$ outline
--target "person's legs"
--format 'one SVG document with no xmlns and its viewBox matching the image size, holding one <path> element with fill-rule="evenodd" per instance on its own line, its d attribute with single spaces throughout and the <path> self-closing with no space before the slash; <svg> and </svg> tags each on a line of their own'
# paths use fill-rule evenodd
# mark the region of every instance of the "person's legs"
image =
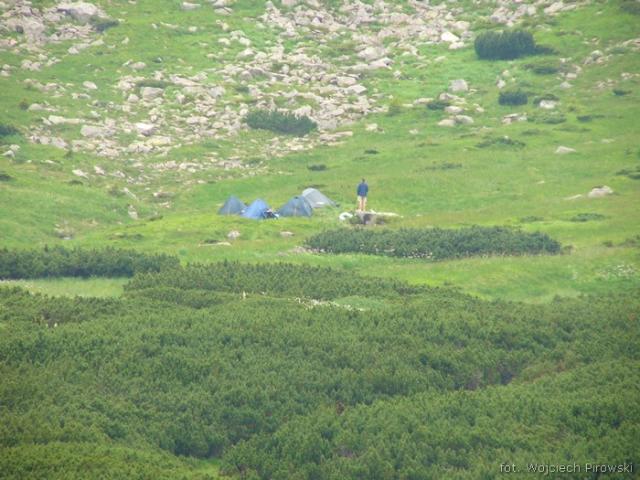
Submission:
<svg viewBox="0 0 640 480">
<path fill-rule="evenodd" d="M 362 204 L 361 209 L 362 211 L 366 211 L 367 196 L 363 196 L 362 199 Z"/>
<path fill-rule="evenodd" d="M 363 201 L 363 197 L 358 195 L 357 200 L 357 211 L 362 211 Z"/>
</svg>

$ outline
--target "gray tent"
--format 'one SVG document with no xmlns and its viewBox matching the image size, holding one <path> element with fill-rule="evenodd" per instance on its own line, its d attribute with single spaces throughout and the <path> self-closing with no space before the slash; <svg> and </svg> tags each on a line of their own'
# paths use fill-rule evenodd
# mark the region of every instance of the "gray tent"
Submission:
<svg viewBox="0 0 640 480">
<path fill-rule="evenodd" d="M 313 209 L 306 199 L 300 196 L 294 196 L 282 207 L 277 211 L 277 214 L 284 217 L 297 216 L 304 216 L 308 217 L 312 215 Z"/>
<path fill-rule="evenodd" d="M 246 205 L 240 200 L 234 196 L 230 196 L 226 201 L 224 205 L 219 209 L 218 214 L 223 215 L 239 215 L 246 209 Z"/>
<path fill-rule="evenodd" d="M 302 193 L 302 197 L 304 197 L 311 206 L 313 208 L 320 208 L 330 206 L 336 206 L 335 202 L 334 202 L 327 197 L 318 190 L 313 188 L 306 188 Z"/>
</svg>

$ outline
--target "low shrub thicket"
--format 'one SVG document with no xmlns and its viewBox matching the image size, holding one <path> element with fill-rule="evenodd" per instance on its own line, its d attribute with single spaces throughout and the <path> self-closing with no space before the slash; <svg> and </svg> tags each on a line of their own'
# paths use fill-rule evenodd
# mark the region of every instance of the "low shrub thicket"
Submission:
<svg viewBox="0 0 640 480">
<path fill-rule="evenodd" d="M 514 31 L 494 32 L 492 31 L 484 32 L 477 36 L 474 44 L 476 53 L 480 59 L 497 60 L 509 60 L 537 53 L 536 45 L 533 37 L 531 33 L 523 30 L 512 30 Z"/>
<path fill-rule="evenodd" d="M 250 128 L 257 129 L 263 129 L 279 133 L 300 136 L 304 136 L 317 128 L 317 124 L 306 116 L 299 116 L 289 113 L 283 113 L 271 110 L 256 110 L 248 114 L 244 120 Z"/>
<path fill-rule="evenodd" d="M 447 290 L 426 290 L 421 294 L 399 298 L 367 311 L 253 294 L 244 297 L 201 289 L 166 286 L 167 275 L 147 275 L 147 289 L 130 290 L 123 299 L 52 298 L 18 289 L 0 288 L 0 363 L 2 370 L 0 395 L 0 470 L 6 478 L 82 479 L 104 464 L 97 458 L 88 466 L 75 452 L 109 455 L 104 478 L 161 478 L 158 467 L 173 478 L 186 478 L 193 462 L 176 457 L 220 458 L 225 471 L 241 478 L 446 478 L 453 469 L 467 478 L 489 478 L 496 468 L 495 460 L 507 451 L 512 459 L 550 458 L 561 449 L 568 461 L 598 451 L 617 461 L 637 457 L 638 401 L 638 332 L 630 327 L 638 316 L 638 299 L 634 295 L 560 300 L 544 305 L 486 302 Z M 353 285 L 335 272 L 303 280 L 329 291 L 338 278 L 343 298 L 353 294 Z M 263 281 L 277 285 L 289 271 L 276 268 Z M 137 453 L 117 454 L 121 448 L 134 448 Z"/>
<path fill-rule="evenodd" d="M 519 90 L 513 90 L 511 91 L 504 91 L 500 92 L 498 101 L 500 105 L 523 105 L 528 103 L 528 97 L 525 91 Z"/>
<path fill-rule="evenodd" d="M 113 248 L 97 249 L 67 249 L 57 246 L 47 247 L 41 250 L 10 250 L 6 248 L 0 249 L 0 279 L 25 279 L 47 277 L 87 277 L 91 276 L 110 277 L 129 277 L 140 272 L 149 272 L 178 267 L 179 259 L 163 254 L 147 254 L 134 251 Z"/>
<path fill-rule="evenodd" d="M 475 256 L 498 255 L 551 254 L 561 253 L 561 246 L 559 242 L 540 232 L 528 233 L 504 227 L 483 227 L 475 226 L 461 229 L 421 229 L 375 230 L 363 228 L 334 230 L 321 233 L 311 237 L 307 241 L 308 247 L 329 253 L 359 253 L 414 258 L 423 258 L 436 261 L 445 259 Z"/>
<path fill-rule="evenodd" d="M 20 134 L 19 130 L 13 126 L 8 124 L 4 124 L 0 123 L 0 137 L 16 135 Z"/>
<path fill-rule="evenodd" d="M 325 300 L 338 298 L 346 294 L 375 297 L 384 297 L 415 294 L 426 291 L 421 287 L 411 286 L 403 282 L 389 279 L 369 278 L 328 268 L 309 266 L 301 266 L 283 263 L 253 265 L 226 261 L 207 265 L 193 264 L 180 269 L 164 270 L 160 272 L 136 275 L 126 287 L 126 291 L 135 291 L 148 288 L 167 287 L 186 290 L 194 289 L 224 292 L 263 294 L 279 297 L 304 297 Z"/>
</svg>

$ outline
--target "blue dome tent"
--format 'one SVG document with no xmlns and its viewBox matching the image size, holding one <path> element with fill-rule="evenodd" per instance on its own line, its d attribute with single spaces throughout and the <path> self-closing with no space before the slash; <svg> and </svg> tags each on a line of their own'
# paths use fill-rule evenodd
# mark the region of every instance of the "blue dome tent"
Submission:
<svg viewBox="0 0 640 480">
<path fill-rule="evenodd" d="M 310 204 L 304 197 L 300 196 L 294 196 L 282 207 L 277 211 L 277 214 L 284 217 L 299 216 L 311 217 L 313 210 Z"/>
<path fill-rule="evenodd" d="M 234 196 L 230 196 L 226 201 L 224 205 L 219 209 L 218 214 L 221 215 L 240 215 L 246 209 L 246 205 L 240 200 Z"/>
<path fill-rule="evenodd" d="M 269 209 L 269 207 L 267 203 L 261 199 L 257 199 L 253 202 L 246 208 L 242 214 L 243 217 L 251 219 L 262 219 L 267 218 Z"/>
</svg>

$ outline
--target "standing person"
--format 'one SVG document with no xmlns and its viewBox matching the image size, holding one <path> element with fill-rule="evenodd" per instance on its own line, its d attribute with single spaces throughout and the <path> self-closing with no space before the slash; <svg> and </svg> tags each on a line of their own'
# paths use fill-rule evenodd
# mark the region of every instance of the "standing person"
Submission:
<svg viewBox="0 0 640 480">
<path fill-rule="evenodd" d="M 358 199 L 357 211 L 366 211 L 367 196 L 369 188 L 364 178 L 363 178 L 361 182 L 357 187 L 357 201 Z"/>
</svg>

